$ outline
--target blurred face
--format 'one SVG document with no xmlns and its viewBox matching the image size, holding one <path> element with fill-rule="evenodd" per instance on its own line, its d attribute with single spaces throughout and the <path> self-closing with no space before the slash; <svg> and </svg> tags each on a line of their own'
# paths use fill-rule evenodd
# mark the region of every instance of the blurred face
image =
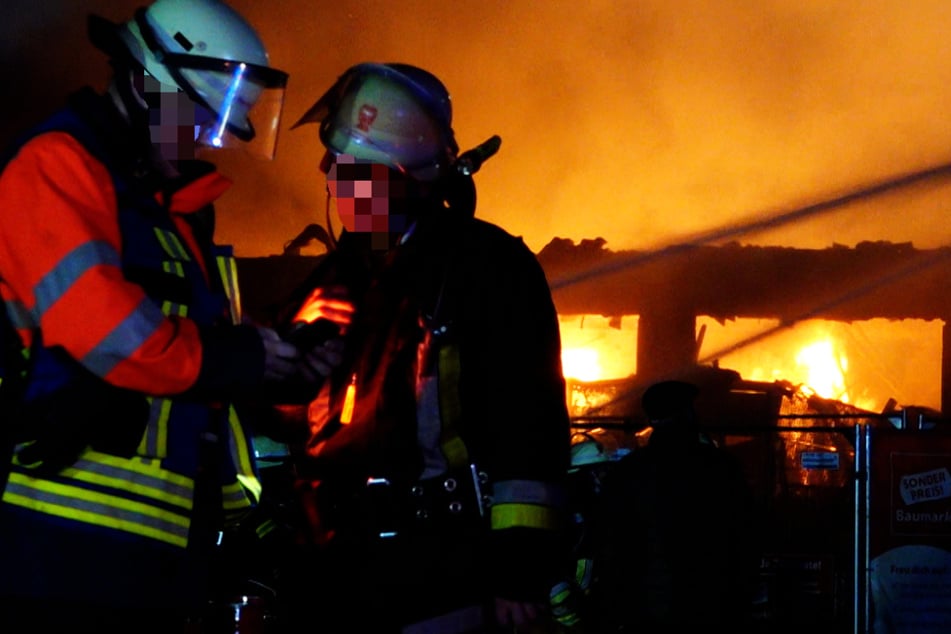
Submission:
<svg viewBox="0 0 951 634">
<path fill-rule="evenodd" d="M 341 222 L 348 231 L 372 234 L 372 245 L 389 245 L 392 234 L 402 234 L 409 226 L 407 211 L 407 180 L 398 172 L 383 164 L 368 162 L 345 154 L 336 157 L 327 173 L 327 185 L 330 196 L 334 199 Z"/>
<path fill-rule="evenodd" d="M 170 86 L 159 82 L 146 72 L 136 77 L 136 87 L 148 109 L 150 137 L 153 145 L 157 148 L 164 159 L 171 162 L 195 159 L 198 147 L 196 141 L 201 125 L 209 122 L 214 117 L 210 112 L 191 101 L 186 94 L 175 86 Z"/>
</svg>

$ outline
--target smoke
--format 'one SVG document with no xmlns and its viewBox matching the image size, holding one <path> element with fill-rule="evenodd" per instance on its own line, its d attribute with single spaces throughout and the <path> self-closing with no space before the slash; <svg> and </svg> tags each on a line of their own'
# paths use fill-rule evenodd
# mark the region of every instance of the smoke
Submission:
<svg viewBox="0 0 951 634">
<path fill-rule="evenodd" d="M 220 232 L 243 256 L 271 255 L 308 223 L 323 222 L 323 181 L 315 169 L 321 154 L 314 127 L 288 128 L 348 65 L 362 61 L 404 61 L 427 67 L 443 79 L 453 94 L 457 137 L 465 150 L 498 133 L 503 147 L 478 175 L 479 215 L 521 235 L 536 252 L 553 237 L 606 238 L 610 249 L 650 248 L 738 221 L 816 203 L 885 179 L 951 161 L 951 122 L 945 115 L 951 83 L 950 46 L 944 32 L 951 6 L 941 0 L 920 0 L 912 11 L 900 0 L 853 3 L 790 0 L 706 2 L 699 0 L 620 2 L 507 2 L 459 3 L 371 0 L 330 2 L 234 0 L 233 5 L 253 22 L 270 48 L 272 63 L 291 74 L 277 159 L 269 164 L 231 156 L 216 157 L 237 182 L 220 206 Z M 118 21 L 128 18 L 141 1 L 36 2 L 8 1 L 2 43 L 5 101 L 4 138 L 82 83 L 101 84 L 108 71 L 103 57 L 84 42 L 85 14 L 92 11 Z M 947 244 L 949 236 L 939 222 L 951 195 L 946 178 L 841 209 L 841 213 L 748 238 L 753 243 L 814 247 L 878 240 L 910 241 L 922 248 Z"/>
<path fill-rule="evenodd" d="M 236 185 L 219 203 L 218 236 L 245 257 L 279 254 L 284 244 L 311 223 L 324 224 L 324 180 L 316 169 L 322 153 L 314 126 L 290 127 L 349 65 L 364 61 L 401 61 L 423 66 L 442 78 L 453 95 L 456 134 L 463 151 L 498 133 L 502 148 L 478 173 L 479 215 L 521 236 L 536 253 L 554 238 L 605 238 L 607 249 L 659 250 L 686 240 L 731 238 L 747 244 L 816 248 L 883 240 L 933 248 L 951 244 L 951 179 L 944 170 L 890 189 L 879 185 L 951 163 L 951 73 L 950 4 L 943 0 L 883 0 L 832 3 L 821 0 L 701 0 L 575 1 L 491 0 L 475 3 L 428 0 L 336 0 L 233 0 L 233 5 L 254 23 L 269 48 L 272 64 L 291 74 L 276 160 L 269 163 L 223 152 L 213 158 Z M 106 59 L 85 41 L 85 14 L 93 12 L 121 22 L 147 0 L 6 0 L 0 45 L 4 107 L 0 136 L 2 142 L 58 105 L 66 94 L 84 84 L 102 86 L 108 74 Z M 822 209 L 822 214 L 796 214 L 802 209 Z M 872 187 L 874 196 L 850 196 Z"/>
<path fill-rule="evenodd" d="M 430 3 L 344 2 L 305 9 L 305 3 L 287 3 L 283 26 L 270 21 L 274 12 L 258 3 L 242 2 L 275 50 L 274 60 L 292 73 L 287 112 L 293 120 L 350 64 L 365 60 L 414 62 L 435 71 L 453 92 L 457 135 L 466 149 L 497 133 L 503 138 L 502 150 L 478 175 L 481 217 L 500 223 L 538 250 L 553 237 L 606 238 L 611 249 L 649 248 L 745 219 L 818 203 L 858 188 L 951 160 L 951 129 L 944 114 L 951 71 L 943 29 L 949 10 L 941 1 L 917 3 L 914 13 L 897 1 L 834 4 L 793 0 L 754 3 L 652 0 L 647 2 L 549 2 Z M 748 238 L 755 243 L 810 247 L 888 239 L 928 247 L 946 244 L 949 234 L 935 227 L 935 214 L 944 211 L 950 193 L 944 178 L 935 183 L 842 207 L 841 212 Z M 297 175 L 287 191 L 269 193 L 307 202 L 320 214 L 322 184 L 313 169 L 320 152 L 311 129 L 285 134 L 278 172 Z"/>
</svg>

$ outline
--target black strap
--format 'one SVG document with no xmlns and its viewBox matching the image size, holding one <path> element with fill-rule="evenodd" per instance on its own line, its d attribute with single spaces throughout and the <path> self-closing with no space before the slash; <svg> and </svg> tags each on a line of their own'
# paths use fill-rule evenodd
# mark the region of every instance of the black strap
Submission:
<svg viewBox="0 0 951 634">
<path fill-rule="evenodd" d="M 5 489 L 12 459 L 14 447 L 17 441 L 17 427 L 19 420 L 18 411 L 21 406 L 26 382 L 27 360 L 24 356 L 24 350 L 21 340 L 12 323 L 4 306 L 0 303 L 0 494 Z"/>
</svg>

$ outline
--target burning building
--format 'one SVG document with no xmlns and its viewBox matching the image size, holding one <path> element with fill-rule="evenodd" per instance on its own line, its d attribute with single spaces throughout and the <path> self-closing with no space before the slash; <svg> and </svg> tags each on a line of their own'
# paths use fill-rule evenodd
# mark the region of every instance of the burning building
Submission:
<svg viewBox="0 0 951 634">
<path fill-rule="evenodd" d="M 885 483 L 872 493 L 857 476 L 870 468 L 866 434 L 938 425 L 951 399 L 951 340 L 946 332 L 951 300 L 933 292 L 951 271 L 951 249 L 920 250 L 907 243 L 870 242 L 811 251 L 778 247 L 678 245 L 656 252 L 609 251 L 604 240 L 574 241 L 555 238 L 538 253 L 562 322 L 568 402 L 576 430 L 604 439 L 614 448 L 634 450 L 643 439 L 644 423 L 639 406 L 639 395 L 654 381 L 672 377 L 690 380 L 703 388 L 696 404 L 704 424 L 715 440 L 741 457 L 769 520 L 768 550 L 762 562 L 763 596 L 761 617 L 766 625 L 787 622 L 849 631 L 855 622 L 865 626 L 872 619 L 867 579 L 877 542 L 870 499 L 882 497 Z M 838 392 L 823 395 L 818 389 L 822 376 L 814 373 L 796 381 L 781 377 L 796 361 L 790 357 L 764 377 L 749 376 L 726 363 L 737 350 L 766 348 L 770 337 L 793 331 L 802 322 L 851 324 L 875 319 L 896 322 L 910 320 L 939 325 L 940 359 L 932 379 L 939 388 L 940 407 L 920 407 L 880 393 L 866 408 L 851 403 L 841 384 L 843 371 L 855 371 L 829 352 L 837 342 L 798 333 L 797 351 L 817 365 L 831 361 L 839 381 Z M 299 256 L 300 241 L 290 241 L 286 255 L 239 260 L 245 307 L 252 316 L 262 316 L 313 268 L 320 256 Z M 746 319 L 763 320 L 770 325 L 753 333 L 713 343 L 705 337 L 709 328 Z M 607 344 L 576 337 L 586 322 L 611 335 Z M 602 366 L 586 374 L 583 363 L 597 353 Z"/>
</svg>

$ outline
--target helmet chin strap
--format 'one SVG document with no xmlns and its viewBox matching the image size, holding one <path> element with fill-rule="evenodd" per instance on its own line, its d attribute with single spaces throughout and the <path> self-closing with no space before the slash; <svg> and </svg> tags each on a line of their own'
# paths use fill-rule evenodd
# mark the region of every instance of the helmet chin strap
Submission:
<svg viewBox="0 0 951 634">
<path fill-rule="evenodd" d="M 326 193 L 325 214 L 325 221 L 330 244 L 330 250 L 336 249 L 338 243 L 338 239 L 333 229 L 331 214 L 331 197 L 329 188 L 324 192 Z"/>
<path fill-rule="evenodd" d="M 113 80 L 110 86 L 114 95 L 118 97 L 117 105 L 133 130 L 133 133 L 144 137 L 150 145 L 150 139 L 148 135 L 148 108 L 144 100 L 135 88 L 134 74 L 142 71 L 133 67 L 132 65 L 113 60 L 114 73 Z"/>
</svg>

